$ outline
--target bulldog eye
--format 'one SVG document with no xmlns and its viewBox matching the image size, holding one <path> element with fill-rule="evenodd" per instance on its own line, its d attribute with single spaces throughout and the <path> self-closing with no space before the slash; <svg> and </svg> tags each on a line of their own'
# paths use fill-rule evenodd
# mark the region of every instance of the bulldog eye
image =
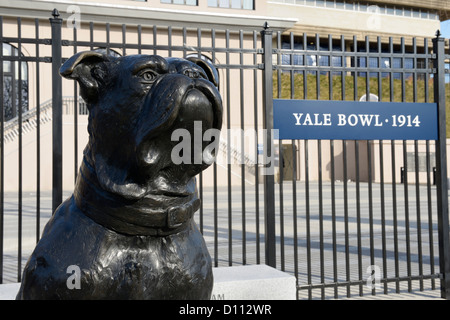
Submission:
<svg viewBox="0 0 450 320">
<path fill-rule="evenodd" d="M 139 76 L 140 76 L 143 81 L 143 82 L 148 83 L 152 83 L 157 79 L 158 75 L 158 74 L 151 70 L 148 70 L 141 72 Z"/>
</svg>

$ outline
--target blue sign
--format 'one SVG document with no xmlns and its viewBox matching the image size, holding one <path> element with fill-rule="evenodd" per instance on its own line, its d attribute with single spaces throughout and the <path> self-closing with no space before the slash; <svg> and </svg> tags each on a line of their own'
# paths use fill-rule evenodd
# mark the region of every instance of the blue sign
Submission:
<svg viewBox="0 0 450 320">
<path fill-rule="evenodd" d="M 279 139 L 313 139 L 336 140 L 438 140 L 438 112 L 436 103 L 410 103 L 339 101 L 311 100 L 292 100 L 274 99 L 274 128 L 279 130 Z"/>
</svg>

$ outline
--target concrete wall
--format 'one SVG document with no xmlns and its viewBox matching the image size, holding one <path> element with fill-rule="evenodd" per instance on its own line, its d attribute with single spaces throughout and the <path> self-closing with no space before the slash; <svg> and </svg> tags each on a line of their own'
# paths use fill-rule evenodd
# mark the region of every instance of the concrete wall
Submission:
<svg viewBox="0 0 450 320">
<path fill-rule="evenodd" d="M 36 129 L 23 134 L 22 161 L 22 187 L 24 191 L 35 191 L 37 187 L 37 158 Z M 64 190 L 73 190 L 75 178 L 75 153 L 74 138 L 75 127 L 73 115 L 64 115 L 63 120 L 63 168 L 64 176 L 63 178 Z M 40 182 L 41 190 L 52 190 L 52 123 L 48 122 L 41 126 L 40 139 Z M 19 182 L 19 154 L 18 137 L 13 141 L 5 143 L 5 191 L 14 191 L 18 190 Z M 77 168 L 81 162 L 84 148 L 88 140 L 87 125 L 87 116 L 79 116 L 78 125 L 78 136 L 79 142 L 77 150 L 78 155 Z"/>
</svg>

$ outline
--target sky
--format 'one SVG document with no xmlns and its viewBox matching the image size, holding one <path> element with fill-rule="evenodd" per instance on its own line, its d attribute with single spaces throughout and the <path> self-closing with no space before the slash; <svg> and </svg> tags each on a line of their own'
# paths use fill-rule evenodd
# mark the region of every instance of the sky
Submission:
<svg viewBox="0 0 450 320">
<path fill-rule="evenodd" d="M 442 36 L 446 38 L 450 38 L 450 20 L 446 20 L 448 21 L 441 22 L 441 32 Z"/>
</svg>

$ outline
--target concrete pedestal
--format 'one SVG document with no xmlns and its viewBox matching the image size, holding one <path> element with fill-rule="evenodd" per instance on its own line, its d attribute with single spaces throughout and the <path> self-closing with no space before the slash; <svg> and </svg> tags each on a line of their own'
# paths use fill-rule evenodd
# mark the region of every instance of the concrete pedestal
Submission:
<svg viewBox="0 0 450 320">
<path fill-rule="evenodd" d="M 293 276 L 265 265 L 253 265 L 249 266 L 226 267 L 213 269 L 214 277 L 214 285 L 212 299 L 217 300 L 296 300 L 296 278 Z"/>
<path fill-rule="evenodd" d="M 0 300 L 15 300 L 15 299 L 20 287 L 20 283 L 14 283 L 10 284 L 4 284 L 0 285 Z"/>
</svg>

